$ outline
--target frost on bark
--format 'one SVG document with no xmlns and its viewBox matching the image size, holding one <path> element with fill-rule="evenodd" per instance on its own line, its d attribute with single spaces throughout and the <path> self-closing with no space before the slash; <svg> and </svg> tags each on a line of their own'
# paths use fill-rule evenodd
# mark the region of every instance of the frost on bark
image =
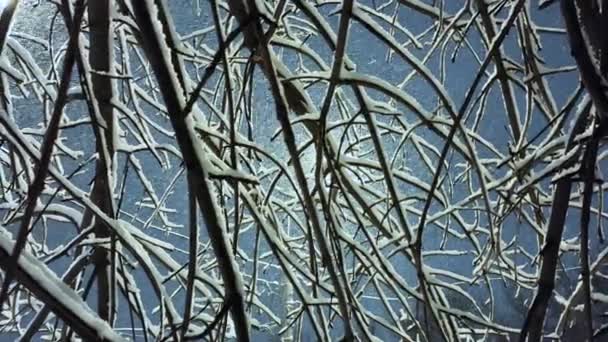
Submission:
<svg viewBox="0 0 608 342">
<path fill-rule="evenodd" d="M 386 1 L 232 0 L 41 0 L 7 1 L 0 18 L 0 340 L 91 340 L 388 341 L 603 340 L 608 332 L 605 224 L 603 169 L 606 164 L 608 38 L 608 9 L 602 0 L 390 0 Z"/>
</svg>

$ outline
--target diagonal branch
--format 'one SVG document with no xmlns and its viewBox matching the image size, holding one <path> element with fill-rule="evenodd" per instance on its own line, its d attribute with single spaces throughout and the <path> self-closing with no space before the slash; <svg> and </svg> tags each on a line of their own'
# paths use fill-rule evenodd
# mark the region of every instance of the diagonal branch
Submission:
<svg viewBox="0 0 608 342">
<path fill-rule="evenodd" d="M 148 1 L 136 1 L 132 3 L 135 19 L 140 29 L 142 45 L 150 62 L 169 112 L 176 139 L 181 151 L 188 175 L 192 174 L 193 184 L 190 185 L 195 193 L 223 277 L 226 290 L 226 297 L 231 299 L 233 303 L 230 308 L 238 339 L 245 342 L 249 341 L 249 320 L 245 308 L 244 301 L 245 297 L 242 279 L 232 249 L 230 248 L 226 230 L 209 183 L 208 170 L 205 169 L 205 156 L 201 146 L 197 146 L 193 138 L 192 123 L 192 115 L 185 115 L 186 104 L 185 89 L 183 69 L 177 55 L 178 41 L 166 9 L 163 2 L 155 3 Z M 159 52 L 161 51 L 170 51 L 170 56 Z"/>
<path fill-rule="evenodd" d="M 0 226 L 0 267 L 5 270 L 13 269 L 13 274 L 17 281 L 30 291 L 78 334 L 82 338 L 89 341 L 123 341 L 124 339 L 114 332 L 105 321 L 101 320 L 87 305 L 76 292 L 65 284 L 43 263 L 26 251 L 21 252 L 18 259 L 14 262 L 11 251 L 15 249 L 16 242 L 4 228 Z"/>
<path fill-rule="evenodd" d="M 63 71 L 51 118 L 42 144 L 41 159 L 37 169 L 35 177 L 28 189 L 25 212 L 19 229 L 14 249 L 11 254 L 13 262 L 9 262 L 0 292 L 0 309 L 7 298 L 8 288 L 12 279 L 14 270 L 12 266 L 18 258 L 26 244 L 30 229 L 30 225 L 38 199 L 44 189 L 44 184 L 48 171 L 51 160 L 53 149 L 59 133 L 59 126 L 67 100 L 67 93 L 69 86 L 73 68 L 75 61 L 75 52 L 77 49 L 79 29 L 84 13 L 84 0 L 80 0 L 75 4 L 75 9 L 73 30 L 70 31 L 70 37 L 65 57 L 64 58 Z M 68 2 L 64 1 L 63 6 L 68 6 Z"/>
<path fill-rule="evenodd" d="M 581 79 L 601 117 L 605 119 L 608 114 L 608 98 L 606 91 L 608 84 L 595 65 L 590 55 L 583 33 L 581 25 L 578 18 L 577 11 L 574 1 L 568 0 L 561 0 L 561 12 L 565 22 L 571 49 L 571 53 L 575 60 L 578 67 Z"/>
</svg>

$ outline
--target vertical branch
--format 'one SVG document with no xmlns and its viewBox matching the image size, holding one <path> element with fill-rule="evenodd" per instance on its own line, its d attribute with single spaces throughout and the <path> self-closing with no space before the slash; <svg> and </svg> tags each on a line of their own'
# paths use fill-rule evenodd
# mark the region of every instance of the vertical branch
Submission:
<svg viewBox="0 0 608 342">
<path fill-rule="evenodd" d="M 229 4 L 231 13 L 235 15 L 244 29 L 245 45 L 261 60 L 262 70 L 270 83 L 276 109 L 276 115 L 283 133 L 285 143 L 294 166 L 297 181 L 304 199 L 304 209 L 311 222 L 313 233 L 319 244 L 322 256 L 322 262 L 328 269 L 338 300 L 339 306 L 345 325 L 345 339 L 354 338 L 348 315 L 349 310 L 345 290 L 342 285 L 329 247 L 321 229 L 321 225 L 307 182 L 296 145 L 294 133 L 288 118 L 288 106 L 299 114 L 310 112 L 311 107 L 308 99 L 297 86 L 290 82 L 281 83 L 279 76 L 280 72 L 275 64 L 276 57 L 271 51 L 269 44 L 270 36 L 265 36 L 260 21 L 262 17 L 255 3 L 238 0 L 230 0 Z M 247 20 L 251 15 L 254 19 L 250 25 Z"/>
<path fill-rule="evenodd" d="M 284 140 L 292 160 L 298 184 L 302 192 L 306 212 L 309 218 L 322 255 L 322 262 L 327 268 L 334 286 L 344 324 L 346 341 L 354 341 L 354 336 L 349 315 L 349 305 L 345 291 L 345 285 L 341 282 L 333 256 L 322 230 L 321 225 L 307 181 L 297 148 L 294 132 L 288 117 L 288 104 L 285 98 L 285 90 L 279 78 L 268 41 L 271 37 L 264 37 L 260 21 L 261 16 L 254 2 L 249 1 L 249 14 L 258 19 L 254 21 L 254 27 L 250 29 L 246 36 L 255 37 L 255 44 L 248 45 L 261 59 L 264 70 L 270 83 L 276 109 L 276 115 L 282 129 Z M 348 23 L 348 14 L 342 18 Z M 341 69 L 335 69 L 338 73 Z"/>
<path fill-rule="evenodd" d="M 555 285 L 555 274 L 559 257 L 559 248 L 564 228 L 566 215 L 568 210 L 572 183 L 571 177 L 565 177 L 557 181 L 555 188 L 551 208 L 551 214 L 547 227 L 544 245 L 540 253 L 542 257 L 542 263 L 540 273 L 538 280 L 538 289 L 533 302 L 528 312 L 520 333 L 520 341 L 524 342 L 528 336 L 528 341 L 540 341 L 542 336 L 542 331 L 545 319 L 546 310 Z M 579 134 L 584 131 L 591 107 L 590 104 L 582 109 L 570 134 L 566 147 L 566 151 L 570 151 L 574 147 L 574 138 Z"/>
<path fill-rule="evenodd" d="M 6 5 L 2 10 L 0 17 L 0 56 L 5 55 L 5 49 L 6 43 L 18 4 L 18 0 L 9 1 Z M 2 72 L 0 83 L 0 105 L 8 114 L 9 112 L 10 94 L 5 81 L 6 76 Z"/>
<path fill-rule="evenodd" d="M 96 117 L 98 112 L 94 110 L 91 116 L 96 137 L 96 148 L 98 156 L 96 167 L 95 182 L 91 195 L 93 202 L 105 213 L 110 217 L 114 218 L 116 213 L 113 196 L 113 178 L 115 174 L 115 119 L 111 102 L 114 91 L 114 85 L 110 76 L 113 70 L 113 50 L 111 32 L 113 13 L 111 1 L 107 0 L 92 1 L 89 5 L 88 14 L 90 29 L 90 43 L 89 62 L 92 69 L 90 77 L 92 85 L 92 101 L 96 104 L 100 117 Z M 114 258 L 115 242 L 109 231 L 102 222 L 96 220 L 94 227 L 95 235 L 101 239 L 111 239 L 109 251 L 105 246 L 96 247 L 93 258 L 93 262 L 97 271 L 98 311 L 101 318 L 108 321 L 112 325 L 115 309 L 115 262 Z M 88 75 L 83 75 L 84 79 Z"/>
<path fill-rule="evenodd" d="M 323 182 L 323 155 L 325 151 L 327 118 L 335 92 L 340 81 L 340 75 L 344 67 L 344 61 L 352 12 L 355 0 L 345 0 L 342 5 L 337 41 L 328 89 L 319 114 L 319 127 L 317 141 L 317 151 L 315 175 L 315 180 L 323 212 L 328 226 L 337 229 L 343 229 L 332 223 L 332 207 L 326 194 Z M 351 317 L 349 303 L 354 300 L 348 298 L 348 294 L 351 293 L 344 271 L 344 267 L 340 267 L 343 271 L 338 273 L 339 266 L 341 261 L 338 255 L 332 255 L 330 248 L 324 244 L 325 239 L 333 234 L 323 234 L 318 224 L 312 219 L 312 227 L 315 231 L 315 236 L 320 246 L 324 263 L 328 268 L 337 292 L 340 308 L 345 324 L 345 341 L 352 341 L 354 337 L 350 321 Z M 283 108 L 286 112 L 282 113 L 277 110 L 277 115 L 284 133 L 284 137 L 290 151 L 299 184 L 304 192 L 305 200 L 308 202 L 309 194 L 305 187 L 306 181 L 300 179 L 300 173 L 299 158 L 296 151 L 295 140 L 291 141 L 290 133 L 285 130 L 291 130 L 286 110 L 288 106 L 281 94 L 280 83 L 277 76 L 276 80 L 270 80 L 277 85 L 273 85 L 275 101 L 284 101 Z M 271 74 L 276 75 L 269 52 L 271 48 L 266 47 L 266 68 L 273 70 Z M 306 203 L 309 213 L 316 210 L 312 203 Z M 331 159 L 332 157 L 329 153 L 326 158 Z M 362 327 L 365 332 L 367 327 Z M 293 151 L 290 145 L 293 144 Z"/>
<path fill-rule="evenodd" d="M 594 132 L 587 144 L 581 168 L 581 177 L 584 185 L 581 214 L 580 257 L 581 271 L 581 275 L 583 287 L 583 330 L 586 335 L 584 341 L 592 341 L 593 337 L 592 303 L 591 298 L 591 278 L 589 262 L 589 225 L 593 192 L 593 187 L 596 181 L 595 171 L 600 133 L 599 127 L 595 127 Z"/>
<path fill-rule="evenodd" d="M 195 184 L 191 178 L 191 174 L 188 175 L 189 195 L 188 193 L 189 201 L 189 251 L 188 272 L 186 293 L 182 332 L 181 337 L 183 338 L 187 333 L 191 318 L 194 295 L 194 284 L 197 270 L 198 246 L 198 231 L 197 212 L 196 197 L 194 189 Z"/>
<path fill-rule="evenodd" d="M 236 136 L 238 128 L 237 110 L 235 107 L 233 95 L 233 80 L 230 63 L 228 57 L 228 46 L 226 43 L 226 36 L 221 21 L 217 1 L 211 1 L 213 19 L 215 26 L 216 33 L 219 44 L 218 51 L 221 55 L 225 74 L 225 94 L 228 103 L 230 146 L 230 157 L 231 165 L 234 170 L 238 170 L 238 151 L 236 141 Z M 238 181 L 234 180 L 232 182 L 234 205 L 233 253 L 236 254 L 238 247 L 238 239 L 240 228 L 239 222 L 240 214 L 239 192 Z"/>
<path fill-rule="evenodd" d="M 561 241 L 572 183 L 573 182 L 567 177 L 558 181 L 554 195 L 550 219 L 545 240 L 545 245 L 541 253 L 543 258 L 540 274 L 538 291 L 524 323 L 519 339 L 523 341 L 528 337 L 529 341 L 541 341 L 547 307 L 554 287 L 556 269 L 559 256 L 559 246 Z M 590 57 L 588 48 L 582 33 L 574 1 L 568 0 L 561 0 L 561 13 L 564 18 L 569 39 L 572 54 L 577 64 L 583 84 L 590 95 L 600 118 L 604 118 L 608 110 L 608 99 L 604 90 L 602 77 Z M 578 122 L 571 134 L 567 148 L 572 148 L 572 139 L 584 128 L 582 123 Z M 580 116 L 586 119 L 588 114 L 588 108 L 585 114 Z"/>
<path fill-rule="evenodd" d="M 508 116 L 511 131 L 515 142 L 518 143 L 522 135 L 520 119 L 511 84 L 509 82 L 509 77 L 502 56 L 502 47 L 499 48 L 492 51 L 492 55 L 496 69 L 497 76 L 500 83 L 504 103 Z M 487 4 L 485 0 L 476 0 L 482 23 L 487 35 L 489 42 L 493 41 L 496 35 L 493 19 L 488 12 Z"/>
</svg>

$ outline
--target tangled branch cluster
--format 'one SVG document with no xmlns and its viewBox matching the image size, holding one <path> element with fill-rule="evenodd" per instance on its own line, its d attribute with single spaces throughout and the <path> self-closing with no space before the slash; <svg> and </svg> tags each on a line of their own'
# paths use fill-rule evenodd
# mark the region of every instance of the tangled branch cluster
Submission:
<svg viewBox="0 0 608 342">
<path fill-rule="evenodd" d="M 74 0 L 20 1 L 9 1 L 0 18 L 0 268 L 0 335 L 21 339 L 144 340 L 294 340 L 432 341 L 600 338 L 608 331 L 604 231 L 602 167 L 607 155 L 602 141 L 608 107 L 605 76 L 608 64 L 605 9 L 596 1 L 532 1 L 521 0 L 255 1 Z"/>
</svg>

